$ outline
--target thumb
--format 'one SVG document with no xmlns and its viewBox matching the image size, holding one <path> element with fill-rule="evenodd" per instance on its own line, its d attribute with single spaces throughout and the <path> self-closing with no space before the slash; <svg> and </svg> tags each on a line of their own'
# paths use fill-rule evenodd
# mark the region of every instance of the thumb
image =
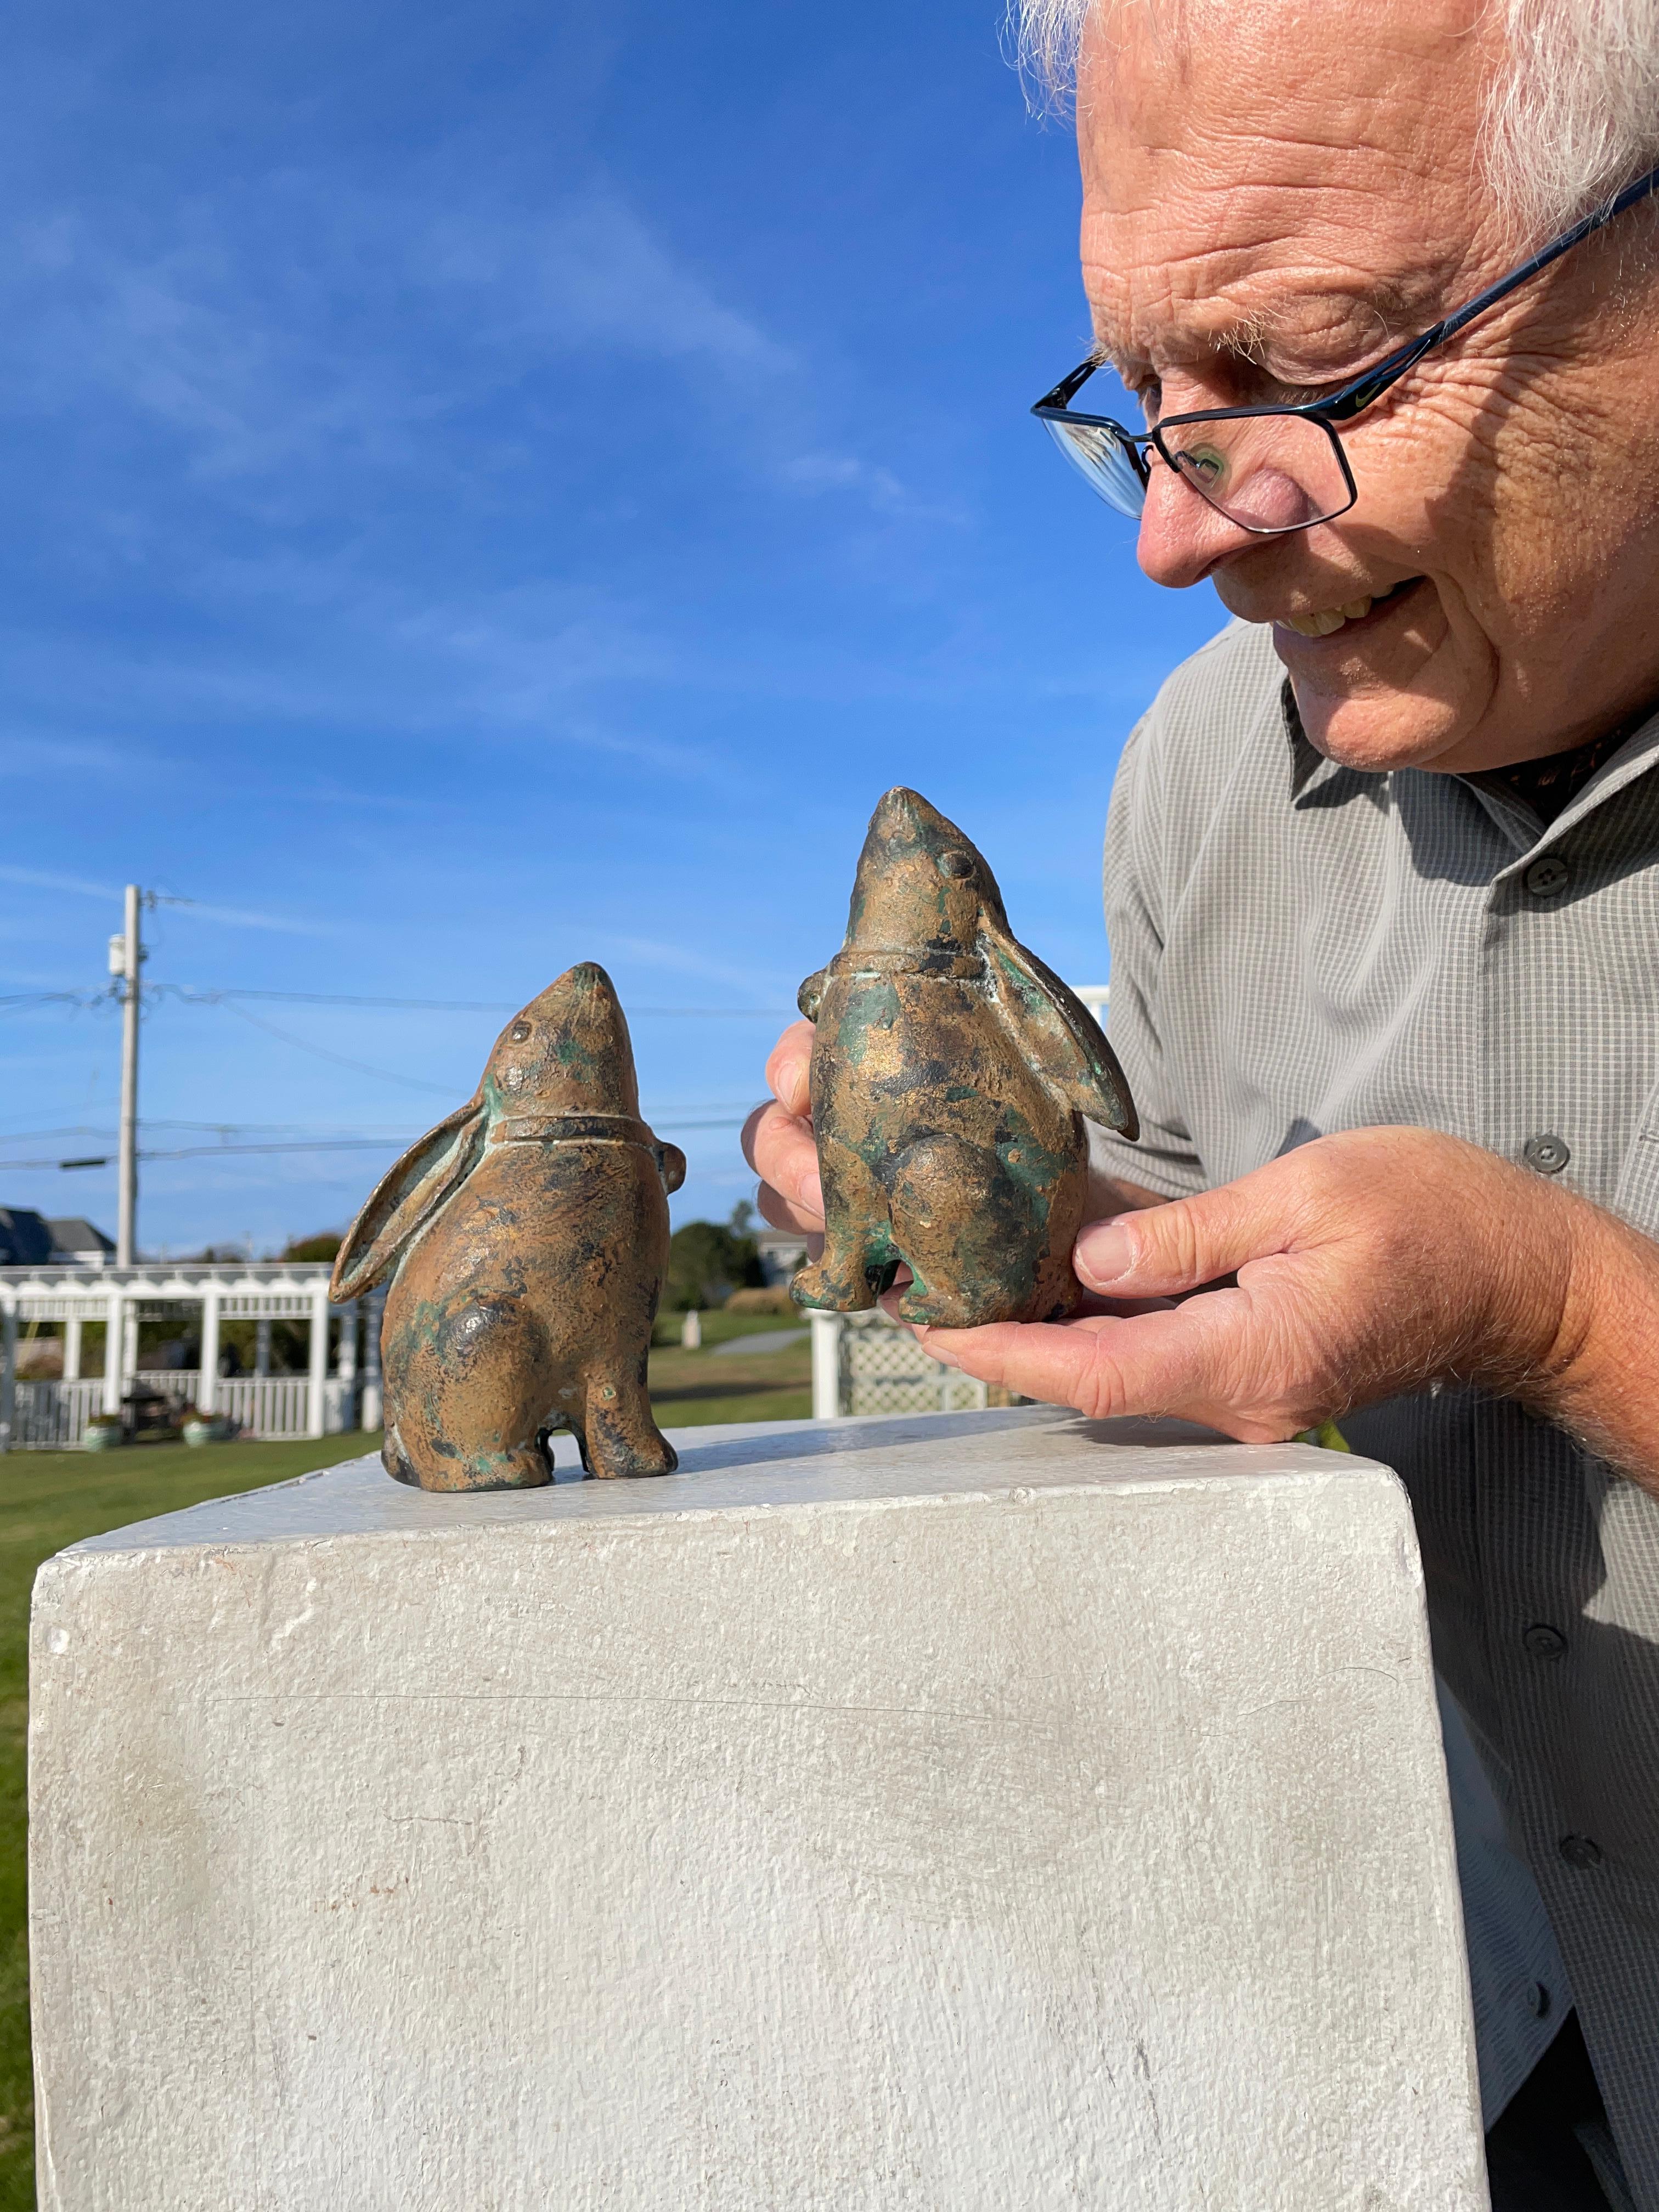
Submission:
<svg viewBox="0 0 1659 2212">
<path fill-rule="evenodd" d="M 1234 1273 L 1250 1261 L 1286 1248 L 1291 1225 L 1252 1176 L 1188 1199 L 1140 1210 L 1085 1227 L 1073 1250 L 1074 1272 L 1087 1289 L 1114 1297 L 1165 1297 L 1195 1289 Z"/>
</svg>

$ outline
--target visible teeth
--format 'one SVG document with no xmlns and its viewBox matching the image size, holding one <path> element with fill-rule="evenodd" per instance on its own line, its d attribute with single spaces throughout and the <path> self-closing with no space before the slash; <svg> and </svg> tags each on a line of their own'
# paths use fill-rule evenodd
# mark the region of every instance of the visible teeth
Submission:
<svg viewBox="0 0 1659 2212">
<path fill-rule="evenodd" d="M 1298 634 L 1310 638 L 1332 635 L 1347 622 L 1359 620 L 1370 611 L 1375 601 L 1371 595 L 1363 595 L 1344 604 L 1340 609 L 1329 609 L 1310 614 L 1280 617 L 1285 625 Z"/>
</svg>

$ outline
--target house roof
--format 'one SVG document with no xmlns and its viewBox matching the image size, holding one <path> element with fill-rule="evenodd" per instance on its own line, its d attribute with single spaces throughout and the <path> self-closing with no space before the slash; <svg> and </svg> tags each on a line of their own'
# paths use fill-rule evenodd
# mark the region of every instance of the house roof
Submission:
<svg viewBox="0 0 1659 2212">
<path fill-rule="evenodd" d="M 48 1218 L 45 1224 L 50 1234 L 52 1251 L 58 1253 L 94 1253 L 106 1256 L 112 1255 L 116 1249 L 114 1242 L 94 1224 L 82 1217 Z"/>
<path fill-rule="evenodd" d="M 53 1237 L 48 1224 L 36 1211 L 17 1208 L 0 1208 L 0 1265 L 35 1266 L 49 1261 L 53 1248 Z"/>
</svg>

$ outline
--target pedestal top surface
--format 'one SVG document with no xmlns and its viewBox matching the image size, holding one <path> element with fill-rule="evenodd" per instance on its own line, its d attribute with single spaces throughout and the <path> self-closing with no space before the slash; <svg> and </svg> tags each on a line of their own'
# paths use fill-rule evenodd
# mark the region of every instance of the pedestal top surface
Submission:
<svg viewBox="0 0 1659 2212">
<path fill-rule="evenodd" d="M 1297 1444 L 1242 1445 L 1183 1421 L 1089 1421 L 1062 1409 L 1042 1407 L 971 1413 L 702 1426 L 669 1431 L 681 1458 L 677 1474 L 648 1480 L 578 1480 L 571 1438 L 558 1437 L 556 1481 L 537 1490 L 430 1494 L 393 1481 L 374 1455 L 364 1455 L 297 1479 L 130 1525 L 85 1540 L 64 1555 L 278 1544 L 347 1534 L 443 1534 L 487 1527 L 598 1523 L 705 1513 L 736 1513 L 1107 1485 L 1141 1489 L 1237 1482 L 1394 1481 L 1376 1462 Z"/>
</svg>

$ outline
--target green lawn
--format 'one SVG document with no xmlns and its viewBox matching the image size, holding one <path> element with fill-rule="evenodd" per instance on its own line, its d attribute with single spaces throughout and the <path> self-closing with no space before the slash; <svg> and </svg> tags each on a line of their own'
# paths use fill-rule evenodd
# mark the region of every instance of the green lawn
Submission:
<svg viewBox="0 0 1659 2212">
<path fill-rule="evenodd" d="M 33 2212 L 34 2190 L 25 1909 L 27 1635 L 29 1595 L 35 1571 L 45 1559 L 82 1538 L 214 1498 L 267 1486 L 379 1447 L 379 1436 L 359 1434 L 307 1441 L 206 1446 L 149 1444 L 109 1453 L 20 1452 L 0 1460 L 0 2212 Z M 779 1317 L 715 1314 L 704 1316 L 705 1350 L 690 1354 L 678 1349 L 678 1317 L 663 1319 L 650 1364 L 653 1398 L 661 1426 L 805 1417 L 810 1411 L 808 1332 L 781 1351 L 713 1356 L 715 1344 L 787 1325 Z"/>
</svg>

